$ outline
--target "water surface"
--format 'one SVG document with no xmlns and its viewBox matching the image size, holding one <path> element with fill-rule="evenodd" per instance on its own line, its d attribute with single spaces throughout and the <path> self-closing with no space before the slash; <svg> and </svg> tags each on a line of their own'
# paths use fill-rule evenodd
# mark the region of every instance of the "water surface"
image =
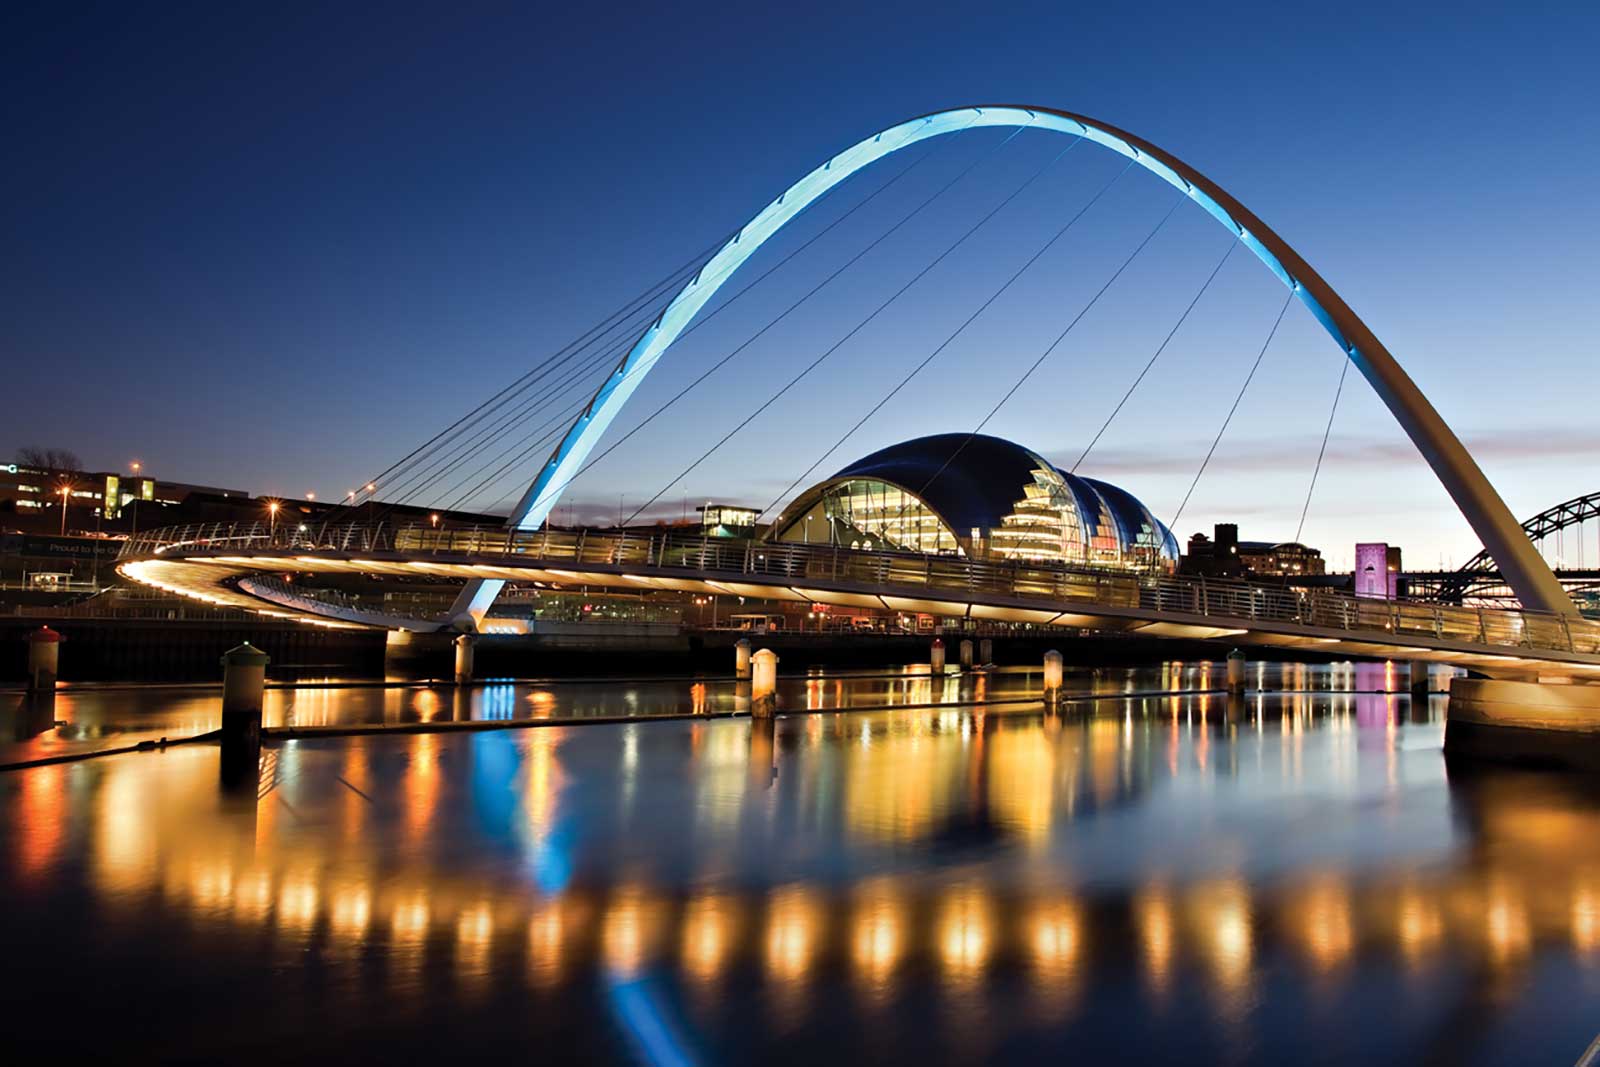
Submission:
<svg viewBox="0 0 1600 1067">
<path fill-rule="evenodd" d="M 1347 668 L 1298 667 L 1274 678 L 1301 689 L 1230 702 L 1214 695 L 1106 697 L 1055 715 L 1031 704 L 970 704 L 971 688 L 883 711 L 786 715 L 770 727 L 731 717 L 287 742 L 268 750 L 259 789 L 240 798 L 219 792 L 215 749 L 199 746 L 0 774 L 0 931 L 12 957 L 19 1052 L 139 1059 L 279 1061 L 485 1056 L 655 1064 L 793 1062 L 1573 1063 L 1600 1026 L 1600 793 L 1565 777 L 1447 768 L 1440 751 L 1442 698 L 1416 709 L 1404 695 L 1340 691 L 1379 685 Z M 1159 688 L 1170 668 L 1098 680 L 1134 692 Z M 790 696 L 823 707 L 830 681 L 814 678 Z"/>
</svg>

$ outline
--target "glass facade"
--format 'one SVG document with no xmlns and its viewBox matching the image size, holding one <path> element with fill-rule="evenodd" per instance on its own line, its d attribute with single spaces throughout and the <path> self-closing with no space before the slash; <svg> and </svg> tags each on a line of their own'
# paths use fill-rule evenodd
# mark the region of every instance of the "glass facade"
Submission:
<svg viewBox="0 0 1600 1067">
<path fill-rule="evenodd" d="M 769 536 L 778 541 L 836 545 L 845 548 L 963 555 L 981 559 L 1042 561 L 1125 570 L 1173 570 L 1177 559 L 1176 541 L 1148 509 L 1128 492 L 1109 484 L 1061 472 L 1037 454 L 997 438 L 943 435 L 915 440 L 874 453 L 798 497 L 775 524 Z M 920 494 L 905 486 L 922 486 Z"/>
<path fill-rule="evenodd" d="M 828 487 L 808 510 L 784 527 L 776 539 L 784 541 L 833 544 L 848 548 L 920 552 L 934 554 L 964 554 L 964 547 L 950 528 L 935 512 L 910 493 L 890 483 L 869 479 L 851 479 Z"/>
</svg>

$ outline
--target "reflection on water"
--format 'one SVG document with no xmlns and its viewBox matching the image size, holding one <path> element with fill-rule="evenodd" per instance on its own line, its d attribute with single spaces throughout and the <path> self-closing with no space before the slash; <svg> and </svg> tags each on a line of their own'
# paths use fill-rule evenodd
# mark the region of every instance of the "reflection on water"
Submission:
<svg viewBox="0 0 1600 1067">
<path fill-rule="evenodd" d="M 285 743 L 268 751 L 259 801 L 218 795 L 214 751 L 195 747 L 0 776 L 0 931 L 31 964 L 25 1011 L 59 1052 L 100 1038 L 71 1024 L 89 995 L 100 1028 L 138 1030 L 141 1056 L 320 1058 L 357 1041 L 374 1053 L 409 1054 L 423 1041 L 462 1054 L 515 1046 L 620 1061 L 736 1063 L 773 1055 L 805 1060 L 1059 1058 L 1208 1061 L 1572 1062 L 1592 1035 L 1600 986 L 1600 794 L 1560 777 L 1445 770 L 1438 704 L 1413 712 L 1406 696 L 1329 692 L 1338 670 L 1300 666 L 1304 694 L 1105 698 L 1083 713 L 1050 716 L 1028 707 L 942 706 L 786 717 L 771 725 L 726 719 Z M 228 1026 L 244 1002 L 261 1027 L 259 1041 Z M 152 1030 L 143 1021 L 182 1003 L 185 1022 Z M 800 691 L 820 701 L 836 681 L 811 680 Z"/>
</svg>

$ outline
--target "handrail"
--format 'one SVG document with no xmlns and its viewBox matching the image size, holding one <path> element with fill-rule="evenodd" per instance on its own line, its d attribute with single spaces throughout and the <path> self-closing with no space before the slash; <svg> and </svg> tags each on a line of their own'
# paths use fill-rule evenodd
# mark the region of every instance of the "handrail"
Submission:
<svg viewBox="0 0 1600 1067">
<path fill-rule="evenodd" d="M 986 560 L 902 552 L 847 550 L 834 546 L 724 538 L 672 529 L 570 529 L 513 530 L 500 526 L 466 526 L 326 524 L 312 528 L 256 522 L 195 524 L 143 531 L 125 543 L 118 561 L 154 559 L 186 549 L 222 557 L 231 551 L 283 553 L 287 565 L 295 556 L 329 552 L 472 557 L 478 561 L 500 558 L 650 570 L 711 571 L 782 580 L 785 584 L 843 581 L 885 588 L 924 590 L 927 596 L 990 593 L 1057 604 L 1084 603 L 1241 622 L 1289 622 L 1352 633 L 1385 633 L 1503 647 L 1600 654 L 1600 621 L 1518 609 L 1452 607 L 1434 602 L 1359 598 L 1340 591 L 1256 585 L 1240 580 L 1115 571 L 1077 564 L 1021 560 Z"/>
</svg>

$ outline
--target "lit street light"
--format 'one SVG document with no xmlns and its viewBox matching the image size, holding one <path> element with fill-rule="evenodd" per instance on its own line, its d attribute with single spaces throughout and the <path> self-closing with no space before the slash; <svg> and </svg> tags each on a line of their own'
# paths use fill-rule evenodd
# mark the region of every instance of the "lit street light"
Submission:
<svg viewBox="0 0 1600 1067">
<path fill-rule="evenodd" d="M 269 536 L 275 536 L 276 518 L 282 504 L 277 501 L 272 501 L 268 503 L 269 519 Z"/>
<path fill-rule="evenodd" d="M 71 487 L 70 483 L 63 483 L 58 490 L 62 500 L 61 507 L 61 519 L 60 530 L 61 536 L 65 536 L 68 502 Z"/>
</svg>

